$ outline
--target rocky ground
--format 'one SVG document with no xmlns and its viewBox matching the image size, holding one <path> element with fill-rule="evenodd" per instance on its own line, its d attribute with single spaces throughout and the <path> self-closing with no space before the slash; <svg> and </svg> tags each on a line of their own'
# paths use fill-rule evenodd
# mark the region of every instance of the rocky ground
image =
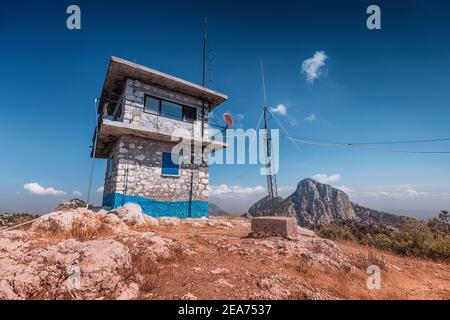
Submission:
<svg viewBox="0 0 450 320">
<path fill-rule="evenodd" d="M 250 221 L 242 218 L 185 219 L 165 218 L 156 219 L 143 215 L 137 205 L 128 205 L 109 213 L 102 211 L 97 213 L 81 208 L 55 212 L 42 217 L 25 229 L 4 232 L 0 232 L 0 299 L 418 299 L 450 299 L 450 264 L 398 257 L 349 243 L 337 243 L 317 237 L 312 231 L 300 228 L 298 236 L 290 240 L 275 237 L 267 238 L 250 238 Z M 366 268 L 374 264 L 380 266 L 382 271 L 382 288 L 378 290 L 368 290 Z"/>
</svg>

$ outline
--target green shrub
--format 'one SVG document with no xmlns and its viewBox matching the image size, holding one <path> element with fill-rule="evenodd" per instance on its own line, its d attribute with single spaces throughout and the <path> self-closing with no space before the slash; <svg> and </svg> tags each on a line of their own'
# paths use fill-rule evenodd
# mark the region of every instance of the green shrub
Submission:
<svg viewBox="0 0 450 320">
<path fill-rule="evenodd" d="M 351 222 L 336 224 L 320 227 L 317 231 L 320 236 L 331 239 L 338 239 L 356 241 L 361 244 L 365 244 L 383 250 L 391 251 L 399 255 L 428 258 L 436 260 L 443 260 L 450 261 L 450 233 L 445 225 L 444 225 L 437 219 L 433 219 L 427 223 L 422 221 L 414 220 L 407 220 L 402 224 L 394 228 L 394 227 L 381 224 L 371 224 L 360 222 Z"/>
<path fill-rule="evenodd" d="M 322 227 L 318 230 L 319 235 L 324 238 L 333 239 L 352 240 L 350 241 L 356 240 L 356 238 L 352 232 L 348 227 L 336 224 L 326 226 Z"/>
<path fill-rule="evenodd" d="M 392 247 L 392 239 L 388 236 L 384 234 L 378 234 L 374 236 L 373 236 L 372 240 L 368 243 L 370 244 L 377 248 L 384 250 L 390 250 Z"/>
</svg>

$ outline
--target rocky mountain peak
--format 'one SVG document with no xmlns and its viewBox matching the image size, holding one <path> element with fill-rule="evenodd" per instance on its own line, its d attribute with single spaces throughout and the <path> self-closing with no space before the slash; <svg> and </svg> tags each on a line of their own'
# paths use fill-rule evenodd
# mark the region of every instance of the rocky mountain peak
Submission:
<svg viewBox="0 0 450 320">
<path fill-rule="evenodd" d="M 298 222 L 301 226 L 311 227 L 345 221 L 357 220 L 365 222 L 387 223 L 391 224 L 400 223 L 403 218 L 398 216 L 374 210 L 360 206 L 350 201 L 349 196 L 344 192 L 330 185 L 321 183 L 311 178 L 306 178 L 299 182 L 295 191 L 284 200 L 280 197 L 275 215 L 296 217 Z M 248 211 L 253 216 L 261 216 L 272 215 L 272 211 L 267 196 L 254 204 Z"/>
<path fill-rule="evenodd" d="M 309 199 L 316 199 L 320 198 L 326 200 L 336 200 L 345 202 L 346 201 L 351 201 L 346 193 L 338 189 L 326 184 L 321 183 L 311 178 L 307 178 L 299 182 L 295 191 L 290 197 L 305 197 Z"/>
<path fill-rule="evenodd" d="M 347 194 L 340 190 L 329 185 L 323 184 L 310 178 L 302 180 L 298 183 L 297 188 L 286 200 L 289 204 L 289 210 L 295 212 L 299 224 L 307 226 L 316 225 L 326 225 L 336 221 L 357 219 L 356 215 L 351 202 Z"/>
</svg>

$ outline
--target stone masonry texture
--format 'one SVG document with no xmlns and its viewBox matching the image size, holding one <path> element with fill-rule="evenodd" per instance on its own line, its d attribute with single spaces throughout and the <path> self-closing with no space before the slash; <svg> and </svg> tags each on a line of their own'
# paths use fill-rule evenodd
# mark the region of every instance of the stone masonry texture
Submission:
<svg viewBox="0 0 450 320">
<path fill-rule="evenodd" d="M 200 154 L 196 155 L 197 159 L 194 159 L 194 164 L 181 164 L 180 169 L 179 176 L 164 176 L 161 172 L 163 152 L 171 152 L 174 145 L 174 143 L 152 140 L 130 136 L 122 136 L 117 143 L 112 152 L 112 176 L 108 177 L 109 168 L 107 168 L 107 174 L 105 186 L 105 194 L 117 193 L 133 195 L 163 201 L 185 201 L 189 199 L 191 180 L 192 177 L 192 195 L 193 199 L 197 200 L 208 201 L 208 190 L 209 176 L 207 164 L 200 162 Z M 196 165 L 195 160 L 200 163 Z"/>
</svg>

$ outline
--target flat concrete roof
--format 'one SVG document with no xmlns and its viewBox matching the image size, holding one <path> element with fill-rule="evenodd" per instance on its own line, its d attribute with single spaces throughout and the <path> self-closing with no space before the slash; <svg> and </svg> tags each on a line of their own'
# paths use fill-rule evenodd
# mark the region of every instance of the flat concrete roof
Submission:
<svg viewBox="0 0 450 320">
<path fill-rule="evenodd" d="M 116 101 L 120 99 L 120 95 L 123 93 L 123 89 L 127 79 L 137 80 L 145 84 L 154 85 L 194 97 L 203 99 L 210 104 L 210 110 L 211 110 L 228 99 L 228 96 L 204 87 L 173 76 L 157 71 L 142 65 L 113 56 L 110 59 L 109 65 L 102 91 L 101 98 L 103 101 L 108 100 Z M 102 103 L 101 102 L 99 110 L 101 110 Z"/>
</svg>

